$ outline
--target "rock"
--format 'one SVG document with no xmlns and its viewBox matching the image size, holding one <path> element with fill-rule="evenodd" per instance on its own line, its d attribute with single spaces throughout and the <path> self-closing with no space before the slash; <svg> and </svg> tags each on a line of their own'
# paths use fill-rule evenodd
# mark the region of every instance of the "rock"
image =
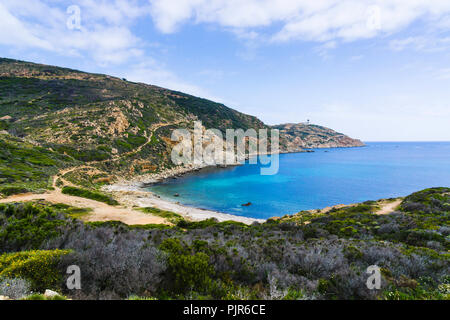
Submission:
<svg viewBox="0 0 450 320">
<path fill-rule="evenodd" d="M 44 294 L 44 297 L 48 298 L 52 298 L 56 296 L 60 296 L 59 295 L 57 292 L 47 289 Z"/>
<path fill-rule="evenodd" d="M 10 298 L 6 296 L 1 296 L 0 294 L 0 301 L 4 301 L 11 300 Z"/>
</svg>

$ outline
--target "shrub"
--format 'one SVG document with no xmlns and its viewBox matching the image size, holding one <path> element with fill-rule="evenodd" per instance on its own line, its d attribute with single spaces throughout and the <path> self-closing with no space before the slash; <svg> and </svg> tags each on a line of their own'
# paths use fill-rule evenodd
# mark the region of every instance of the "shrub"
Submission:
<svg viewBox="0 0 450 320">
<path fill-rule="evenodd" d="M 20 299 L 32 293 L 31 291 L 29 282 L 25 280 L 17 278 L 13 279 L 7 278 L 0 278 L 0 295 L 6 296 L 12 299 Z"/>
<path fill-rule="evenodd" d="M 25 188 L 21 187 L 5 187 L 1 189 L 0 188 L 0 193 L 6 195 L 4 196 L 8 196 L 25 193 L 29 192 L 29 190 Z"/>
<path fill-rule="evenodd" d="M 26 251 L 15 253 L 4 254 L 0 256 L 0 277 L 13 278 L 21 278 L 29 281 L 33 291 L 42 291 L 51 288 L 58 288 L 61 282 L 61 275 L 57 267 L 59 261 L 62 256 L 67 254 L 71 251 L 65 250 L 53 250 L 51 251 Z"/>
<path fill-rule="evenodd" d="M 430 188 L 414 193 L 410 195 L 405 198 L 401 205 L 401 210 L 407 212 L 423 214 L 432 213 L 440 213 L 443 211 L 450 211 L 450 207 L 449 203 L 450 199 L 450 188 Z"/>
<path fill-rule="evenodd" d="M 55 237 L 61 232 L 61 228 L 69 223 L 64 218 L 64 216 L 56 213 L 52 209 L 34 204 L 29 203 L 16 205 L 8 204 L 0 204 L 0 251 L 15 251 L 33 249 L 37 249 L 41 246 L 43 242 Z"/>
<path fill-rule="evenodd" d="M 62 193 L 74 196 L 81 197 L 97 201 L 106 203 L 110 205 L 118 205 L 119 203 L 115 200 L 108 196 L 101 193 L 88 190 L 74 187 L 67 186 L 62 189 Z"/>
<path fill-rule="evenodd" d="M 161 245 L 161 249 L 169 254 L 167 261 L 174 291 L 180 293 L 186 293 L 190 291 L 199 292 L 205 291 L 211 284 L 212 280 L 210 277 L 213 273 L 213 270 L 210 264 L 209 256 L 202 252 L 193 254 L 189 248 L 184 248 L 178 239 L 166 239 Z"/>
<path fill-rule="evenodd" d="M 22 299 L 25 300 L 49 300 L 54 301 L 67 300 L 67 298 L 63 296 L 57 295 L 56 295 L 52 297 L 47 297 L 41 294 L 35 294 L 28 296 Z"/>
<path fill-rule="evenodd" d="M 98 299 L 124 299 L 132 295 L 155 295 L 166 272 L 166 263 L 165 256 L 154 246 L 149 245 L 143 231 L 125 228 L 121 229 L 104 226 L 98 226 L 94 228 L 87 226 L 83 226 L 68 237 L 56 239 L 48 246 L 55 247 L 61 247 L 73 249 L 72 253 L 63 257 L 60 264 L 60 270 L 64 273 L 68 265 L 78 265 L 82 271 L 82 289 L 79 293 L 81 298 Z M 73 294 L 73 292 L 66 292 L 62 293 Z"/>
<path fill-rule="evenodd" d="M 149 207 L 145 208 L 139 209 L 145 213 L 147 213 L 164 218 L 173 223 L 173 224 L 177 224 L 181 221 L 184 221 L 184 219 L 181 215 L 168 211 L 163 210 L 156 208 Z"/>
<path fill-rule="evenodd" d="M 10 126 L 9 123 L 3 120 L 0 120 L 0 131 L 7 130 L 8 130 Z"/>
<path fill-rule="evenodd" d="M 156 298 L 150 297 L 144 297 L 133 295 L 129 297 L 128 298 L 127 300 L 135 301 L 146 300 L 148 301 L 153 300 L 157 300 Z"/>
</svg>

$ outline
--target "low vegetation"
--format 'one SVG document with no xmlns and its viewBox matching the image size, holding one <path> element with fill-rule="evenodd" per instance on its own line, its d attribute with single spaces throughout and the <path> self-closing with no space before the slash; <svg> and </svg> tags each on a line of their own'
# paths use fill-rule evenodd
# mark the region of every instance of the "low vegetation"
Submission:
<svg viewBox="0 0 450 320">
<path fill-rule="evenodd" d="M 148 208 L 144 208 L 140 209 L 142 212 L 167 219 L 170 223 L 177 224 L 184 220 L 182 216 L 178 214 L 168 211 L 167 211 L 152 207 L 146 207 Z"/>
<path fill-rule="evenodd" d="M 7 205 L 0 206 L 0 243 L 4 256 L 26 261 L 31 257 L 55 257 L 51 264 L 47 264 L 46 274 L 64 276 L 67 265 L 79 265 L 83 275 L 82 290 L 68 291 L 65 287 L 63 278 L 45 284 L 73 299 L 89 298 L 96 299 L 215 299 L 450 299 L 449 230 L 448 218 L 449 188 L 426 189 L 404 199 L 399 211 L 384 215 L 376 215 L 377 202 L 369 202 L 358 206 L 336 209 L 326 213 L 304 213 L 250 226 L 233 222 L 220 223 L 212 219 L 200 222 L 189 222 L 179 219 L 175 226 L 128 226 L 118 222 L 84 223 L 71 217 L 66 208 L 42 203 Z M 380 290 L 369 290 L 366 285 L 367 278 L 366 269 L 372 265 L 380 266 L 382 274 L 382 286 Z M 35 285 L 28 275 L 10 268 L 3 262 L 0 273 L 9 279 L 18 279 L 18 292 L 25 282 Z M 160 215 L 171 216 L 166 211 Z"/>
<path fill-rule="evenodd" d="M 50 179 L 59 169 L 75 162 L 72 158 L 26 142 L 22 139 L 8 135 L 0 134 L 0 195 L 8 196 L 33 191 L 43 191 L 51 187 Z"/>
<path fill-rule="evenodd" d="M 0 278 L 17 278 L 29 281 L 31 290 L 34 291 L 42 291 L 51 288 L 59 287 L 62 280 L 62 275 L 56 268 L 61 257 L 62 256 L 67 254 L 71 251 L 65 250 L 56 250 L 46 251 L 38 250 L 36 251 L 25 251 L 14 253 L 6 253 L 0 256 Z"/>
<path fill-rule="evenodd" d="M 99 192 L 75 187 L 68 186 L 64 186 L 61 193 L 74 196 L 81 197 L 105 203 L 111 205 L 118 205 L 119 203 L 115 200 L 113 199 L 109 196 Z"/>
</svg>

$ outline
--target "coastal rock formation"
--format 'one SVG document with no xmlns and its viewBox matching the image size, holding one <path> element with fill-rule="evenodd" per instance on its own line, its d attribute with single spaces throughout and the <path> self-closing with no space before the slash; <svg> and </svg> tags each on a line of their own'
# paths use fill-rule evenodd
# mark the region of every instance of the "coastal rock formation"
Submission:
<svg viewBox="0 0 450 320">
<path fill-rule="evenodd" d="M 352 147 L 360 147 L 365 145 L 361 140 L 351 138 L 341 133 L 339 133 L 331 129 L 325 127 L 312 124 L 298 123 L 300 124 L 285 124 L 273 126 L 274 129 L 280 130 L 280 136 L 283 137 L 285 145 L 284 146 L 286 152 L 296 152 L 304 149 L 321 148 Z"/>
</svg>

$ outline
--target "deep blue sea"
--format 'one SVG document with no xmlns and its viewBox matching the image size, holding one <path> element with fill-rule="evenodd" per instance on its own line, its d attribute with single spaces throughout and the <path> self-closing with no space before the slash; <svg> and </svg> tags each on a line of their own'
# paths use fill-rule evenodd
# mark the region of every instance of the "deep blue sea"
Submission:
<svg viewBox="0 0 450 320">
<path fill-rule="evenodd" d="M 316 209 L 339 204 L 348 204 L 383 198 L 402 196 L 430 187 L 450 187 L 450 142 L 372 142 L 361 148 L 318 149 L 313 153 L 280 154 L 280 167 L 278 175 L 268 176 L 260 176 L 260 165 L 245 165 L 231 168 L 202 171 L 152 186 L 148 188 L 163 198 L 191 206 L 254 218 L 266 218 L 296 213 L 302 210 Z M 249 202 L 253 203 L 248 208 L 241 205 Z"/>
</svg>

